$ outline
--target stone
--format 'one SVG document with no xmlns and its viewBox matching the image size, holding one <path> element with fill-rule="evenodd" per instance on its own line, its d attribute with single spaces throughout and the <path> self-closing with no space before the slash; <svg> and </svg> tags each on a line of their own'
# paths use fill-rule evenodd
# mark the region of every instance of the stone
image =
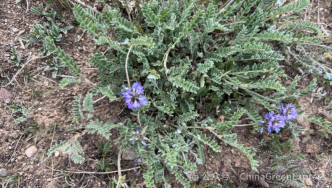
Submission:
<svg viewBox="0 0 332 188">
<path fill-rule="evenodd" d="M 59 151 L 55 151 L 54 156 L 57 157 L 61 154 L 60 153 Z"/>
<path fill-rule="evenodd" d="M 7 90 L 3 88 L 0 88 L 0 99 L 4 101 L 5 103 L 9 103 L 11 99 L 12 95 L 11 92 L 10 92 Z"/>
<path fill-rule="evenodd" d="M 292 141 L 292 151 L 300 151 L 301 149 L 299 143 L 299 141 L 294 138 L 290 141 Z"/>
<path fill-rule="evenodd" d="M 301 127 L 302 126 L 306 131 L 310 130 L 310 122 L 306 120 L 305 121 L 305 117 L 306 117 L 309 115 L 304 113 L 302 114 L 301 115 L 297 117 L 297 121 Z"/>
<path fill-rule="evenodd" d="M 15 132 L 11 134 L 11 137 L 15 139 L 17 139 L 19 137 L 19 133 L 17 132 Z"/>
<path fill-rule="evenodd" d="M 309 186 L 313 186 L 313 183 L 311 179 L 309 178 L 305 180 L 306 185 Z"/>
<path fill-rule="evenodd" d="M 265 136 L 264 134 L 263 139 L 268 142 L 273 140 L 272 139 L 272 138 L 266 135 Z"/>
<path fill-rule="evenodd" d="M 46 186 L 48 188 L 58 188 L 59 186 L 59 185 L 55 180 L 51 180 Z"/>
<path fill-rule="evenodd" d="M 120 121 L 119 117 L 115 114 L 114 114 L 110 117 L 110 121 L 115 124 L 119 122 L 120 122 Z"/>
<path fill-rule="evenodd" d="M 127 149 L 122 151 L 122 156 L 121 156 L 123 160 L 134 160 L 138 158 L 139 158 L 134 150 L 135 149 Z"/>
<path fill-rule="evenodd" d="M 1 168 L 0 171 L 0 177 L 4 177 L 7 176 L 8 173 L 6 169 L 5 168 Z"/>
<path fill-rule="evenodd" d="M 36 146 L 30 146 L 27 150 L 26 148 L 25 155 L 30 158 L 34 156 L 37 152 L 37 150 Z"/>
<path fill-rule="evenodd" d="M 15 28 L 11 28 L 11 30 L 15 33 L 19 31 L 19 29 Z"/>
<path fill-rule="evenodd" d="M 236 161 L 235 165 L 234 166 L 238 168 L 239 167 L 241 167 L 241 162 L 240 161 Z"/>
</svg>

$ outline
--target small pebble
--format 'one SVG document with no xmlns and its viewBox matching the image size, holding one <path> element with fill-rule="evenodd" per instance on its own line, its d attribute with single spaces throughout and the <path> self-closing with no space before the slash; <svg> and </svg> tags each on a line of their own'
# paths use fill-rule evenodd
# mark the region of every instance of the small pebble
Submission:
<svg viewBox="0 0 332 188">
<path fill-rule="evenodd" d="M 313 184 L 310 178 L 309 178 L 305 180 L 306 185 L 310 186 L 314 185 Z"/>
<path fill-rule="evenodd" d="M 16 28 L 11 28 L 14 33 L 18 32 L 20 30 Z"/>
<path fill-rule="evenodd" d="M 139 158 L 136 153 L 133 149 L 125 149 L 127 150 L 123 150 L 122 155 L 123 156 L 121 156 L 123 160 L 134 160 L 138 158 Z"/>
<path fill-rule="evenodd" d="M 0 177 L 4 177 L 7 176 L 8 173 L 6 169 L 5 168 L 1 168 L 0 171 Z"/>
<path fill-rule="evenodd" d="M 25 152 L 25 155 L 30 158 L 31 157 L 33 157 L 37 152 L 37 148 L 34 146 L 29 147 Z"/>
<path fill-rule="evenodd" d="M 60 154 L 60 152 L 59 151 L 55 151 L 54 155 L 56 156 L 54 157 L 58 157 Z"/>
</svg>

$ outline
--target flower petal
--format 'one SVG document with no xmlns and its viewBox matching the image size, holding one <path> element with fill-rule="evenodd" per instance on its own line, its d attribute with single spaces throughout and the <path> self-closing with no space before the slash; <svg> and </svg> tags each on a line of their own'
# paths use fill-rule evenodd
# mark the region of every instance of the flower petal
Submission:
<svg viewBox="0 0 332 188">
<path fill-rule="evenodd" d="M 136 101 L 134 102 L 133 103 L 133 108 L 139 108 L 140 107 L 140 103 Z"/>
<path fill-rule="evenodd" d="M 143 95 L 139 97 L 139 103 L 142 105 L 147 105 L 148 103 L 148 102 L 145 96 L 143 96 Z"/>
<path fill-rule="evenodd" d="M 142 85 L 140 83 L 136 82 L 132 85 L 131 89 L 134 90 L 139 94 L 143 95 L 144 94 L 144 90 Z"/>
</svg>

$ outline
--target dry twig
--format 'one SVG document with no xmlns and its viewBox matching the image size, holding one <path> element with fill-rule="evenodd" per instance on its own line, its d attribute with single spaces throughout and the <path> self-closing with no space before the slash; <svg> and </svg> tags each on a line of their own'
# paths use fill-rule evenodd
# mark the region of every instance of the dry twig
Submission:
<svg viewBox="0 0 332 188">
<path fill-rule="evenodd" d="M 4 87 L 5 87 L 11 84 L 22 70 L 23 70 L 28 63 L 34 60 L 44 58 L 49 56 L 39 56 L 41 57 L 36 57 L 32 58 L 25 63 L 21 68 L 22 69 L 19 69 L 10 81 L 10 82 L 3 86 Z M 28 56 L 31 56 L 31 52 L 30 55 Z"/>
<path fill-rule="evenodd" d="M 80 171 L 73 171 L 63 170 L 53 169 L 53 171 L 62 172 L 73 174 L 97 174 L 101 175 L 106 174 L 118 173 L 118 170 L 114 171 L 106 172 L 96 172 Z M 141 168 L 139 167 L 135 167 L 133 168 L 121 170 L 121 172 L 131 171 L 137 169 Z M 52 168 L 48 167 L 46 168 L 50 169 Z"/>
</svg>

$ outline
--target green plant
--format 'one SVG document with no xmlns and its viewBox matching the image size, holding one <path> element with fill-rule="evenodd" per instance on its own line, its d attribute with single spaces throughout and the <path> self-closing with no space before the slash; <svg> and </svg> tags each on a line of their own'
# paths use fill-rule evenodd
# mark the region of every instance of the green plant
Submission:
<svg viewBox="0 0 332 188">
<path fill-rule="evenodd" d="M 15 47 L 13 47 L 12 50 L 12 54 L 10 63 L 13 65 L 18 66 L 20 65 L 21 61 L 21 55 L 17 52 Z"/>
<path fill-rule="evenodd" d="M 100 14 L 88 9 L 84 9 L 78 5 L 74 5 L 73 12 L 81 27 L 94 37 L 94 43 L 108 47 L 104 53 L 98 51 L 90 57 L 90 61 L 98 70 L 98 76 L 101 81 L 85 98 L 83 104 L 85 111 L 93 113 L 93 97 L 100 92 L 113 101 L 119 93 L 126 98 L 126 103 L 132 111 L 131 115 L 137 117 L 137 121 L 126 120 L 120 123 L 102 122 L 89 115 L 90 122 L 86 127 L 86 132 L 99 134 L 109 139 L 112 129 L 118 130 L 120 135 L 113 143 L 121 143 L 120 150 L 132 147 L 147 165 L 146 171 L 143 175 L 147 187 L 154 187 L 156 183 L 161 183 L 166 187 L 170 186 L 164 174 L 169 172 L 185 187 L 190 187 L 191 182 L 183 174 L 194 173 L 204 160 L 198 145 L 204 144 L 215 152 L 222 152 L 215 138 L 242 151 L 248 158 L 253 170 L 258 171 L 259 163 L 254 157 L 256 150 L 237 143 L 236 135 L 228 132 L 235 126 L 254 126 L 258 129 L 262 118 L 256 109 L 263 106 L 269 111 L 277 111 L 281 103 L 310 93 L 316 85 L 315 78 L 306 89 L 296 89 L 300 77 L 296 76 L 289 86 L 284 86 L 280 81 L 288 79 L 278 61 L 284 60 L 284 55 L 278 48 L 290 48 L 299 44 L 321 42 L 316 39 L 315 34 L 305 35 L 297 28 L 310 28 L 317 32 L 316 27 L 308 23 L 286 28 L 281 22 L 288 19 L 281 14 L 292 12 L 295 13 L 302 10 L 310 4 L 309 0 L 302 0 L 280 7 L 276 6 L 274 0 L 242 0 L 230 1 L 219 9 L 219 3 L 211 2 L 206 6 L 194 0 L 165 1 L 154 0 L 143 2 L 137 7 L 138 11 L 134 21 L 131 20 L 132 15 L 126 15 L 131 19 L 127 20 L 118 7 L 108 7 Z M 44 40 L 45 51 L 53 54 L 68 66 L 75 77 L 63 79 L 60 84 L 61 88 L 73 83 L 80 83 L 83 79 L 79 68 L 67 54 L 54 44 L 56 38 L 47 35 Z M 81 104 L 81 94 L 74 99 L 73 114 L 78 123 L 85 119 Z M 69 146 L 64 144 L 68 150 L 73 150 L 74 162 L 82 162 L 81 151 L 76 140 Z M 247 114 L 250 120 L 249 124 L 239 125 L 240 119 Z M 116 29 L 115 36 L 109 36 L 108 32 L 109 28 Z M 120 177 L 118 185 L 124 181 L 124 177 Z M 52 154 L 57 148 L 52 148 L 48 154 Z M 126 85 L 122 90 L 120 85 Z M 216 118 L 222 115 L 222 119 Z M 195 156 L 189 159 L 189 155 Z"/>
<path fill-rule="evenodd" d="M 30 117 L 28 109 L 22 105 L 18 104 L 14 105 L 9 106 L 9 107 L 12 111 L 12 116 L 16 117 L 20 114 L 23 116 L 14 119 L 15 123 L 17 123 L 17 124 L 25 122 L 27 119 L 28 118 Z"/>
<path fill-rule="evenodd" d="M 60 75 L 62 71 L 63 71 L 66 66 L 65 65 L 60 63 L 57 59 L 58 58 L 54 58 L 53 56 L 52 60 L 47 61 L 47 62 L 49 66 L 44 70 L 47 71 L 52 71 L 52 77 L 55 78 L 59 75 Z"/>
<path fill-rule="evenodd" d="M 311 115 L 305 118 L 309 121 L 320 126 L 320 131 L 327 139 L 329 134 L 330 136 L 332 133 L 332 122 L 331 122 L 327 120 L 322 118 L 323 117 L 318 117 L 314 115 Z"/>
<path fill-rule="evenodd" d="M 291 153 L 289 154 L 285 154 L 280 156 L 276 156 L 272 157 L 264 155 L 263 159 L 259 160 L 260 165 L 259 166 L 258 171 L 253 171 L 248 174 L 242 174 L 242 180 L 249 182 L 246 187 L 272 187 L 277 188 L 288 187 L 292 187 L 299 188 L 305 186 L 301 178 L 310 174 L 310 169 L 304 167 L 304 158 L 301 154 L 297 153 Z"/>
<path fill-rule="evenodd" d="M 102 159 L 100 159 L 96 165 L 96 168 L 100 170 L 106 171 L 110 171 L 112 170 L 108 167 L 108 163 L 112 161 L 108 158 L 106 158 L 106 156 L 110 151 L 110 146 L 111 142 L 109 141 L 108 141 L 105 143 L 101 141 L 102 142 L 98 142 L 97 145 L 98 149 L 102 152 Z"/>
<path fill-rule="evenodd" d="M 45 11 L 45 9 L 42 3 L 41 4 L 40 2 L 39 7 L 33 7 L 32 6 L 31 11 L 39 15 L 41 15 L 47 18 L 48 22 L 44 22 L 43 24 L 38 24 L 31 26 L 31 31 L 30 33 L 31 37 L 29 38 L 24 37 L 20 37 L 23 41 L 27 42 L 27 48 L 30 44 L 37 43 L 43 41 L 46 37 L 50 37 L 55 41 L 60 41 L 62 37 L 61 33 L 66 34 L 68 30 L 72 29 L 74 27 L 72 26 L 62 27 L 61 28 L 59 23 L 57 23 L 56 18 L 57 12 L 52 9 L 48 10 L 50 11 Z M 48 49 L 43 49 L 45 50 L 41 53 L 44 54 L 48 55 L 51 53 L 46 50 Z"/>
<path fill-rule="evenodd" d="M 79 142 L 79 141 L 76 140 L 76 137 L 71 140 L 66 142 L 62 142 L 53 146 L 48 150 L 47 155 L 50 156 L 54 153 L 59 150 L 63 151 L 63 153 L 68 154 L 73 162 L 76 163 L 81 163 L 84 161 L 84 157 L 82 156 L 83 152 L 83 149 Z"/>
<path fill-rule="evenodd" d="M 13 188 L 20 184 L 20 176 L 19 174 L 15 174 L 15 175 L 4 178 L 2 177 L 0 178 L 1 182 L 0 183 L 3 187 L 7 187 L 8 186 L 9 188 Z"/>
</svg>

